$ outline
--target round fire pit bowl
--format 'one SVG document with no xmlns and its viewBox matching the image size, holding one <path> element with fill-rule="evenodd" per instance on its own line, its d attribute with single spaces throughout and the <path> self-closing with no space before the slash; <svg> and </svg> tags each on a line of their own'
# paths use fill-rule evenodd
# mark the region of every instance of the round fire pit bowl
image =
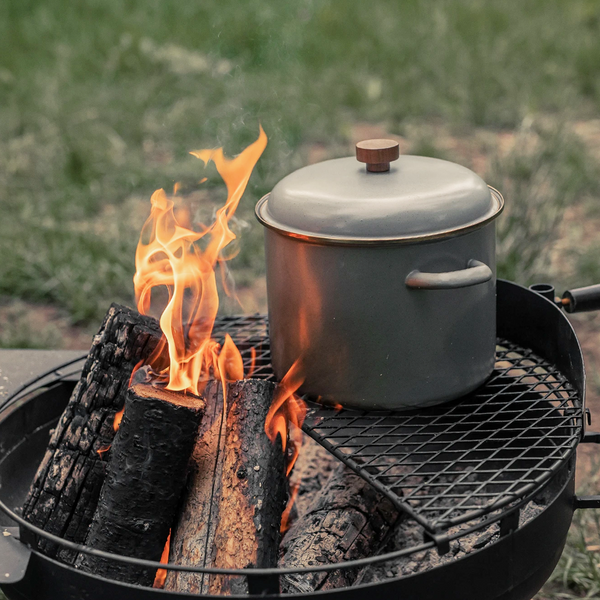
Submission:
<svg viewBox="0 0 600 600">
<path fill-rule="evenodd" d="M 447 405 L 408 414 L 338 410 L 311 405 L 303 430 L 387 496 L 422 533 L 420 539 L 396 551 L 344 563 L 312 565 L 302 568 L 225 570 L 167 566 L 177 570 L 219 573 L 248 579 L 249 597 L 279 596 L 279 578 L 304 572 L 367 568 L 372 573 L 354 587 L 285 596 L 296 597 L 330 596 L 344 600 L 363 600 L 376 593 L 381 599 L 437 600 L 529 600 L 550 576 L 561 554 L 575 508 L 598 506 L 598 498 L 577 498 L 574 492 L 575 450 L 579 442 L 597 441 L 598 435 L 584 433 L 584 400 L 585 378 L 581 350 L 573 329 L 560 309 L 539 294 L 508 282 L 497 282 L 497 332 L 504 344 L 497 349 L 496 368 L 486 387 L 503 386 L 501 395 L 486 392 L 490 402 L 475 403 L 478 392 Z M 68 400 L 82 362 L 73 362 L 49 373 L 13 394 L 0 408 L 0 586 L 10 600 L 77 600 L 84 599 L 138 600 L 194 597 L 187 594 L 134 586 L 85 573 L 49 558 L 35 549 L 41 537 L 70 549 L 158 568 L 165 565 L 107 554 L 54 537 L 26 523 L 18 513 L 44 452 L 50 434 Z M 217 324 L 217 334 L 231 334 L 246 358 L 256 353 L 256 377 L 272 378 L 265 317 L 222 317 Z M 386 575 L 386 567 L 425 552 L 437 553 L 441 561 L 422 572 Z M 462 540 L 493 529 L 490 539 L 461 558 L 446 560 Z M 405 464 L 401 473 L 377 468 L 376 456 Z M 483 500 L 472 506 L 473 493 L 464 490 L 474 490 Z M 538 507 L 534 515 L 524 516 L 532 502 Z M 421 482 L 430 477 L 428 492 Z M 495 470 L 497 477 L 480 478 Z M 419 484 L 409 478 L 419 474 Z M 358 434 L 351 428 L 362 427 Z"/>
</svg>

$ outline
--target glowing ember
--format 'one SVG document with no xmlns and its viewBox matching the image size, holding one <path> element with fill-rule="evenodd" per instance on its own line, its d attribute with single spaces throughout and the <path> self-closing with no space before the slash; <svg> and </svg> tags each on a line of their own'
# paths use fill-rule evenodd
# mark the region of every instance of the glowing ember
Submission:
<svg viewBox="0 0 600 600">
<path fill-rule="evenodd" d="M 215 267 L 224 260 L 223 251 L 236 237 L 228 225 L 236 210 L 255 164 L 266 146 L 267 138 L 261 127 L 259 138 L 234 159 L 227 159 L 221 149 L 195 151 L 190 153 L 207 163 L 212 160 L 226 185 L 228 194 L 227 201 L 216 213 L 215 221 L 208 227 L 201 227 L 201 232 L 191 229 L 189 212 L 184 209 L 175 210 L 173 201 L 161 188 L 153 194 L 151 215 L 143 227 L 136 253 L 136 271 L 134 282 L 138 310 L 143 314 L 149 314 L 153 289 L 166 286 L 169 300 L 160 318 L 160 324 L 168 349 L 168 365 L 164 364 L 164 345 L 160 345 L 148 361 L 160 376 L 168 379 L 167 390 L 189 391 L 199 396 L 211 376 L 224 382 L 243 378 L 242 358 L 230 337 L 222 347 L 211 336 L 219 304 Z"/>
</svg>

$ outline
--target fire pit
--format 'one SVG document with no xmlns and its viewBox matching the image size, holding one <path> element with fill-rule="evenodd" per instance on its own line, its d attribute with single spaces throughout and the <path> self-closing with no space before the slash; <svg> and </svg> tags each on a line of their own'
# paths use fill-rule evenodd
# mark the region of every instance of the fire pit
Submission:
<svg viewBox="0 0 600 600">
<path fill-rule="evenodd" d="M 413 535 L 401 549 L 339 564 L 308 564 L 302 567 L 270 569 L 207 569 L 168 565 L 172 570 L 219 573 L 247 579 L 250 597 L 279 594 L 281 581 L 310 573 L 352 569 L 364 572 L 358 585 L 319 593 L 350 599 L 364 598 L 375 592 L 385 598 L 521 600 L 531 598 L 549 576 L 561 554 L 574 509 L 600 506 L 600 498 L 581 498 L 574 495 L 574 466 L 577 443 L 598 442 L 598 434 L 585 434 L 584 374 L 581 350 L 571 326 L 560 309 L 539 294 L 511 283 L 499 281 L 497 307 L 498 344 L 494 374 L 482 387 L 465 397 L 442 406 L 404 413 L 337 410 L 310 404 L 303 430 L 387 497 L 419 536 Z M 77 373 L 82 363 L 72 362 L 23 387 L 6 400 L 0 411 L 0 505 L 4 535 L 0 536 L 0 575 L 4 592 L 11 600 L 100 598 L 129 599 L 192 597 L 190 595 L 134 586 L 82 572 L 43 555 L 36 549 L 41 540 L 84 554 L 112 556 L 50 535 L 23 520 L 18 512 L 46 445 L 49 430 L 54 427 L 74 385 L 68 375 Z M 272 379 L 265 317 L 221 317 L 214 326 L 217 338 L 230 334 L 247 363 L 254 357 L 256 378 Z M 411 574 L 381 565 L 406 564 L 428 550 L 441 560 Z M 118 561 L 158 569 L 161 564 L 122 556 Z M 462 555 L 456 548 L 475 535 L 478 540 L 470 553 Z M 539 510 L 524 518 L 532 501 Z M 311 597 L 313 593 L 296 593 L 297 597 Z"/>
</svg>

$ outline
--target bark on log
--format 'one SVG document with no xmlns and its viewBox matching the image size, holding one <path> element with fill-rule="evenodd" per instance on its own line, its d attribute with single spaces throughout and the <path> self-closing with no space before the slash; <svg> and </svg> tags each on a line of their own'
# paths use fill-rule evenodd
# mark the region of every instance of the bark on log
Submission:
<svg viewBox="0 0 600 600">
<path fill-rule="evenodd" d="M 114 440 L 108 472 L 86 542 L 90 547 L 118 554 L 149 560 L 159 560 L 176 515 L 185 482 L 186 472 L 204 409 L 204 402 L 199 397 L 159 389 L 147 384 L 136 384 L 128 391 L 123 419 Z M 157 571 L 88 555 L 80 554 L 75 565 L 87 572 L 133 584 L 152 585 Z"/>
<path fill-rule="evenodd" d="M 296 521 L 287 533 L 283 542 L 280 566 L 285 567 L 320 565 L 358 559 L 375 554 L 385 541 L 388 534 L 398 520 L 398 514 L 389 500 L 380 495 L 365 481 L 341 464 L 335 470 L 304 516 Z M 341 569 L 336 571 L 286 575 L 281 577 L 282 591 L 286 593 L 306 593 L 353 585 L 360 572 L 356 569 Z"/>
<path fill-rule="evenodd" d="M 23 507 L 23 518 L 44 530 L 77 543 L 84 542 L 95 511 L 100 491 L 105 477 L 107 453 L 98 453 L 109 448 L 114 437 L 113 421 L 116 413 L 122 409 L 132 371 L 137 363 L 146 359 L 156 347 L 162 335 L 157 321 L 126 307 L 112 304 L 93 342 L 79 381 L 52 435 L 44 457 L 35 477 Z M 39 549 L 48 555 L 72 564 L 77 554 L 40 539 Z"/>
<path fill-rule="evenodd" d="M 207 566 L 211 563 L 207 556 L 212 555 L 208 550 L 214 547 L 215 518 L 211 518 L 211 512 L 217 508 L 213 498 L 218 491 L 222 475 L 223 458 L 222 454 L 225 441 L 222 428 L 223 422 L 223 402 L 222 387 L 217 381 L 211 381 L 204 390 L 204 398 L 206 405 L 205 412 L 191 459 L 187 486 L 177 524 L 171 536 L 170 561 L 197 566 Z M 198 594 L 208 589 L 208 578 L 200 573 L 173 572 L 167 574 L 165 589 L 187 591 L 193 594 Z"/>
<path fill-rule="evenodd" d="M 285 459 L 279 438 L 275 444 L 268 439 L 264 430 L 265 418 L 272 400 L 274 384 L 259 380 L 245 380 L 229 385 L 227 396 L 227 418 L 219 439 L 220 418 L 214 418 L 212 428 L 207 425 L 196 446 L 193 462 L 196 463 L 178 523 L 172 536 L 170 561 L 184 565 L 227 568 L 264 567 L 276 567 L 280 535 L 280 521 L 286 498 Z M 164 589 L 195 594 L 206 593 L 227 595 L 248 593 L 246 578 L 222 576 L 207 576 L 195 573 L 170 572 Z M 222 404 L 215 402 L 215 388 L 205 398 L 220 414 Z M 213 485 L 209 484 L 203 469 L 206 465 L 215 476 Z M 210 513 L 208 524 L 206 519 L 207 505 Z M 206 456 L 217 457 L 207 461 Z"/>
</svg>

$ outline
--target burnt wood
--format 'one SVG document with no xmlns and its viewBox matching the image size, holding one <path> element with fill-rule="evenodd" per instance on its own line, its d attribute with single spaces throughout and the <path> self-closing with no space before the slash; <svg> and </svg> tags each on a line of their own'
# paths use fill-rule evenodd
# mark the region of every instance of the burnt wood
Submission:
<svg viewBox="0 0 600 600">
<path fill-rule="evenodd" d="M 195 443 L 204 408 L 203 400 L 195 396 L 156 388 L 148 384 L 136 384 L 128 391 L 123 419 L 114 440 L 108 472 L 86 542 L 87 546 L 105 551 L 150 560 L 159 560 L 174 520 L 185 482 L 188 463 Z M 91 573 L 129 583 L 152 585 L 156 574 L 154 570 L 87 555 L 80 554 L 76 562 L 76 567 Z"/>
<path fill-rule="evenodd" d="M 300 567 L 340 562 L 362 558 L 375 554 L 386 540 L 387 536 L 400 517 L 389 500 L 376 492 L 370 485 L 343 465 L 339 465 L 303 516 L 294 523 L 283 539 L 280 567 Z M 318 590 L 328 590 L 352 585 L 359 575 L 358 569 L 342 569 L 330 572 L 319 572 L 284 575 L 280 578 L 282 591 L 288 593 L 311 593 Z"/>
<path fill-rule="evenodd" d="M 106 461 L 114 436 L 113 421 L 116 413 L 122 409 L 132 371 L 136 364 L 146 359 L 156 348 L 162 335 L 157 321 L 124 306 L 112 303 L 98 332 L 94 338 L 79 381 L 52 435 L 23 507 L 23 515 L 26 520 L 48 532 L 77 543 L 84 542 L 94 514 L 106 471 Z M 76 557 L 76 553 L 40 539 L 39 550 L 72 565 Z"/>
<path fill-rule="evenodd" d="M 279 546 L 281 516 L 287 497 L 287 487 L 285 477 L 285 461 L 280 438 L 273 444 L 267 437 L 264 429 L 266 416 L 271 403 L 275 386 L 271 382 L 260 380 L 243 380 L 229 385 L 226 401 L 227 418 L 220 437 L 215 440 L 217 425 L 210 435 L 205 434 L 199 441 L 194 455 L 195 459 L 218 447 L 217 460 L 207 462 L 215 474 L 214 483 L 209 486 L 199 468 L 195 468 L 178 524 L 174 533 L 170 560 L 180 564 L 221 568 L 276 567 Z M 219 594 L 223 595 L 248 593 L 246 578 L 189 573 L 171 573 L 167 578 L 165 589 L 182 592 Z M 210 507 L 210 522 L 206 522 L 207 502 Z"/>
<path fill-rule="evenodd" d="M 324 447 L 304 433 L 298 456 L 289 477 L 289 485 L 293 500 L 289 509 L 288 526 L 292 525 L 296 520 L 304 516 L 317 495 L 326 484 L 334 468 L 339 465 L 339 461 Z"/>
</svg>

